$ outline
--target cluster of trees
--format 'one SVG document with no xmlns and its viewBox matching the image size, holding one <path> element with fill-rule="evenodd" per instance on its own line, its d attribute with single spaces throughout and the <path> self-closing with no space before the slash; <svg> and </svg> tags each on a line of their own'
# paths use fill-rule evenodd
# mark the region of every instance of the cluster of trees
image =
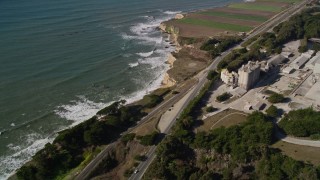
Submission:
<svg viewBox="0 0 320 180">
<path fill-rule="evenodd" d="M 48 143 L 43 149 L 36 153 L 31 162 L 25 165 L 17 171 L 17 175 L 19 179 L 53 179 L 58 176 L 79 165 L 84 159 L 84 152 L 88 149 L 94 149 L 97 145 L 106 144 L 118 137 L 121 133 L 138 120 L 144 115 L 141 111 L 141 106 L 124 106 L 125 101 L 120 101 L 114 103 L 98 112 L 97 114 L 103 117 L 102 119 L 98 120 L 96 116 L 76 126 L 61 132 L 59 134 L 52 143 Z"/>
<path fill-rule="evenodd" d="M 235 50 L 233 51 L 225 57 L 224 57 L 222 61 L 220 61 L 217 67 L 218 70 L 221 70 L 226 68 L 229 72 L 233 71 L 237 71 L 242 65 L 247 63 L 249 61 L 257 61 L 262 59 L 265 58 L 266 54 L 259 51 L 259 50 L 252 48 L 248 51 L 246 48 L 242 48 L 242 49 Z"/>
<path fill-rule="evenodd" d="M 274 118 L 278 116 L 279 114 L 279 110 L 276 106 L 272 105 L 266 110 L 267 115 L 270 117 Z"/>
<path fill-rule="evenodd" d="M 202 50 L 209 51 L 212 57 L 214 57 L 218 56 L 223 52 L 235 45 L 241 42 L 243 40 L 239 37 L 226 37 L 220 40 L 218 39 L 210 39 L 203 44 L 200 48 Z"/>
<path fill-rule="evenodd" d="M 224 93 L 216 97 L 216 99 L 218 102 L 222 102 L 227 100 L 231 97 L 233 96 L 229 93 L 227 92 Z"/>
<path fill-rule="evenodd" d="M 311 108 L 306 108 L 308 109 L 303 109 L 291 111 L 280 121 L 279 125 L 287 134 L 299 137 L 303 137 L 316 136 L 320 134 L 320 112 L 315 111 Z"/>
<path fill-rule="evenodd" d="M 174 134 L 167 136 L 164 141 L 160 143 L 156 151 L 157 155 L 156 159 L 150 166 L 143 179 L 234 179 L 242 174 L 246 174 L 248 179 L 293 179 L 301 177 L 309 177 L 306 179 L 318 179 L 320 170 L 312 166 L 294 160 L 288 157 L 283 155 L 275 149 L 271 149 L 269 145 L 273 144 L 273 125 L 263 113 L 255 112 L 250 115 L 245 123 L 227 128 L 219 128 L 209 132 L 199 132 L 191 137 L 190 141 L 185 141 Z M 201 158 L 195 151 L 204 150 L 208 152 L 214 152 L 215 156 L 211 158 L 204 154 Z M 235 169 L 239 169 L 240 172 L 236 172 Z"/>
<path fill-rule="evenodd" d="M 268 101 L 271 103 L 278 103 L 283 102 L 285 98 L 282 94 L 277 93 L 273 93 L 268 97 Z"/>
<path fill-rule="evenodd" d="M 155 131 L 150 134 L 143 136 L 138 136 L 137 139 L 140 140 L 140 144 L 147 146 L 150 146 L 156 144 L 157 140 L 158 136 L 159 138 L 159 133 Z"/>
</svg>

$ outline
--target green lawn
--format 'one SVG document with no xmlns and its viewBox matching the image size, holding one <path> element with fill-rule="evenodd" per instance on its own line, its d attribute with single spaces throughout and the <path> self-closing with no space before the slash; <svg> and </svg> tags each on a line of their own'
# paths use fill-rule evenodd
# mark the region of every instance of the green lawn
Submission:
<svg viewBox="0 0 320 180">
<path fill-rule="evenodd" d="M 274 6 L 270 6 L 261 4 L 251 3 L 233 3 L 235 4 L 231 4 L 227 7 L 234 8 L 250 10 L 266 11 L 273 12 L 279 12 L 283 9 L 280 7 Z"/>
<path fill-rule="evenodd" d="M 248 31 L 252 29 L 252 27 L 248 26 L 243 26 L 234 24 L 230 24 L 217 22 L 205 20 L 196 19 L 192 18 L 184 18 L 177 21 L 180 22 L 188 24 L 196 25 L 200 26 L 204 26 L 212 28 L 228 30 L 233 31 L 244 32 Z"/>
<path fill-rule="evenodd" d="M 223 17 L 235 19 L 248 20 L 254 21 L 263 22 L 267 20 L 268 20 L 268 18 L 263 16 L 255 16 L 244 14 L 238 14 L 222 12 L 214 11 L 206 11 L 198 13 L 200 14 L 212 16 Z"/>
</svg>

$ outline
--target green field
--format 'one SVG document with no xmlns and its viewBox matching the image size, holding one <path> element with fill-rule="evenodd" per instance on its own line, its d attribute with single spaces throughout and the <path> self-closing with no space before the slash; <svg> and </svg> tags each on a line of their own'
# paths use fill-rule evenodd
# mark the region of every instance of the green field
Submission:
<svg viewBox="0 0 320 180">
<path fill-rule="evenodd" d="M 233 3 L 235 4 L 231 4 L 227 7 L 234 8 L 250 10 L 266 11 L 271 12 L 279 12 L 283 9 L 280 7 L 274 6 L 270 6 L 261 4 L 251 3 Z"/>
<path fill-rule="evenodd" d="M 223 17 L 235 19 L 248 20 L 260 22 L 263 22 L 268 20 L 268 18 L 263 16 L 255 16 L 244 14 L 238 14 L 222 12 L 214 11 L 203 11 L 205 12 L 201 12 L 197 14 L 209 15 L 212 16 Z"/>
<path fill-rule="evenodd" d="M 267 1 L 274 2 L 279 2 L 292 3 L 299 2 L 302 0 L 269 0 Z M 257 0 L 257 2 L 262 1 L 266 1 L 264 0 Z"/>
<path fill-rule="evenodd" d="M 195 25 L 202 26 L 219 29 L 229 30 L 231 31 L 246 32 L 252 29 L 252 27 L 248 26 L 243 26 L 234 24 L 230 24 L 217 22 L 205 20 L 196 19 L 192 18 L 186 18 L 178 20 L 178 22 Z"/>
</svg>

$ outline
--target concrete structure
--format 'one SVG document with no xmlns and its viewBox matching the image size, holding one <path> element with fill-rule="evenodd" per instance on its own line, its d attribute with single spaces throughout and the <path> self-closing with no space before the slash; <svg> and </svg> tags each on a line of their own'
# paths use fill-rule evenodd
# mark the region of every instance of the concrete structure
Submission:
<svg viewBox="0 0 320 180">
<path fill-rule="evenodd" d="M 239 78 L 238 83 L 239 87 L 244 88 L 242 89 L 248 90 L 253 87 L 253 86 L 258 80 L 260 76 L 260 66 L 259 62 L 253 62 L 249 61 L 248 64 L 244 65 L 238 70 Z"/>
<path fill-rule="evenodd" d="M 292 68 L 296 69 L 300 69 L 301 67 L 307 63 L 310 57 L 303 54 L 300 55 L 300 56 L 293 61 L 290 65 Z"/>
<path fill-rule="evenodd" d="M 292 73 L 294 69 L 291 67 L 289 66 L 285 68 L 282 70 L 283 73 L 290 74 Z"/>
<path fill-rule="evenodd" d="M 221 72 L 221 79 L 224 83 L 233 87 L 236 87 L 238 83 L 238 77 L 239 77 L 237 73 L 235 72 L 228 73 L 230 72 L 226 69 L 223 69 Z"/>
<path fill-rule="evenodd" d="M 280 54 L 286 58 L 292 57 L 293 55 L 293 53 L 291 52 L 283 52 Z"/>
<path fill-rule="evenodd" d="M 269 67 L 275 67 L 282 63 L 285 59 L 286 61 L 286 57 L 282 56 L 284 55 L 278 54 L 280 55 L 277 55 L 273 57 L 267 61 L 269 65 Z"/>
<path fill-rule="evenodd" d="M 319 81 L 315 83 L 307 93 L 305 96 L 306 97 L 310 99 L 314 100 L 317 105 L 320 105 L 320 81 Z"/>
<path fill-rule="evenodd" d="M 310 59 L 306 65 L 306 67 L 312 70 L 314 69 L 315 65 L 317 62 L 320 63 L 320 51 L 311 59 Z"/>
<path fill-rule="evenodd" d="M 253 102 L 252 108 L 255 110 L 259 111 L 264 109 L 265 105 L 265 103 L 259 101 L 254 103 Z"/>
<path fill-rule="evenodd" d="M 313 73 L 316 74 L 320 74 L 320 62 L 316 62 L 315 67 L 314 65 Z"/>
</svg>

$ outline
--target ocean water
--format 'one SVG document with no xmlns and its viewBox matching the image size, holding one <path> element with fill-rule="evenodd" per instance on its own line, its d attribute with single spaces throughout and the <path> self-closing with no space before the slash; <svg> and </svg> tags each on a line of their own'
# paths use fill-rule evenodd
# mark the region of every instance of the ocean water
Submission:
<svg viewBox="0 0 320 180">
<path fill-rule="evenodd" d="M 155 1 L 139 0 L 126 1 L 122 0 L 53 0 L 14 0 L 0 0 L 0 7 L 0 167 L 0 179 L 5 179 L 11 174 L 47 143 L 53 140 L 56 132 L 81 122 L 91 117 L 99 110 L 115 100 L 124 99 L 131 102 L 140 98 L 145 94 L 159 86 L 164 74 L 168 67 L 165 63 L 168 53 L 174 50 L 166 41 L 167 37 L 159 32 L 157 28 L 160 23 L 173 17 L 177 12 L 185 12 L 225 5 L 231 1 L 219 0 L 159 0 Z"/>
</svg>

